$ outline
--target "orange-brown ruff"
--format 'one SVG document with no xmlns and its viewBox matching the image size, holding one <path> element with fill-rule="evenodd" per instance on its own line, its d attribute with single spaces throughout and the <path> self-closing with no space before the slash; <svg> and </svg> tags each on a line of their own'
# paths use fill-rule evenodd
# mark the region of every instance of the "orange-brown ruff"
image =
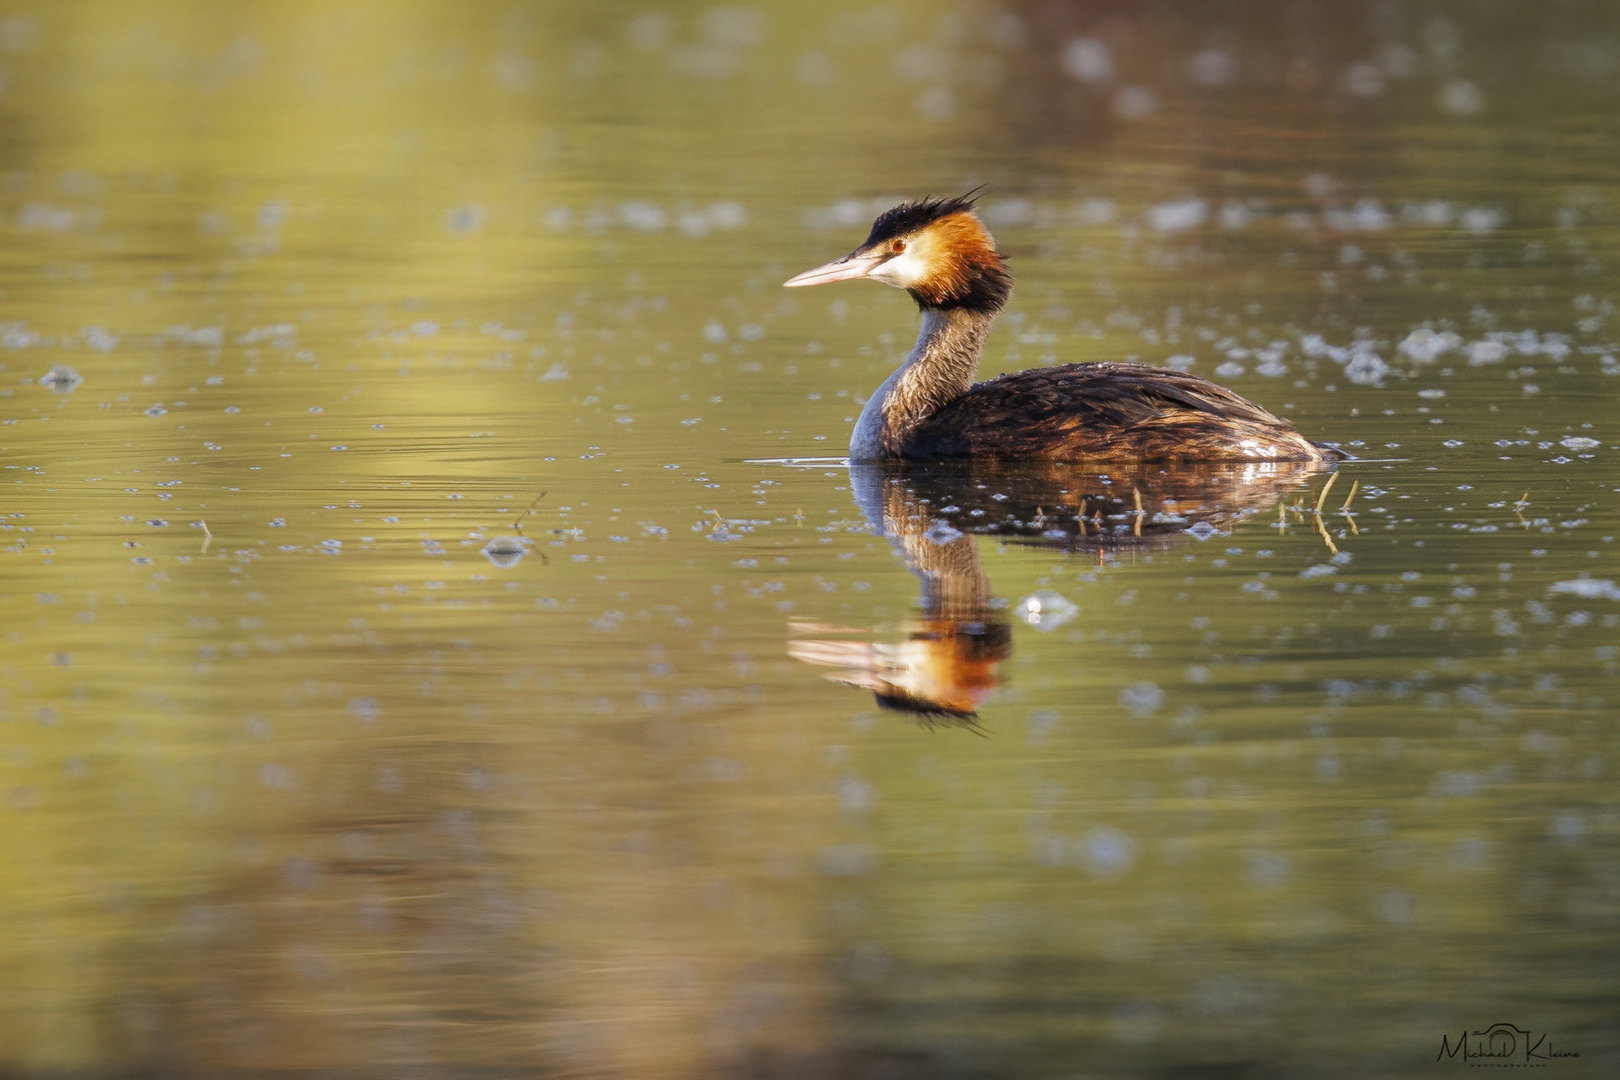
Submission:
<svg viewBox="0 0 1620 1080">
<path fill-rule="evenodd" d="M 789 287 L 868 277 L 907 290 L 923 312 L 923 326 L 912 353 L 867 402 L 852 434 L 850 454 L 854 459 L 1043 458 L 1077 462 L 1240 461 L 1333 461 L 1343 455 L 1310 441 L 1268 411 L 1223 387 L 1184 373 L 1131 363 L 1083 363 L 1023 370 L 976 384 L 972 382 L 988 331 L 1010 295 L 1011 281 L 1003 256 L 973 210 L 973 197 L 906 202 L 878 216 L 866 241 L 848 255 L 792 278 Z"/>
</svg>

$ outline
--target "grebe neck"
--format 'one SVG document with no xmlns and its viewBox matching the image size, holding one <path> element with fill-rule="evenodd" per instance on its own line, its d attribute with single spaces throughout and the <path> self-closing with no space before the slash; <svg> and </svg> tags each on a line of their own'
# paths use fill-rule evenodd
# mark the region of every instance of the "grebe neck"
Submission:
<svg viewBox="0 0 1620 1080">
<path fill-rule="evenodd" d="M 940 308 L 924 307 L 922 325 L 916 344 L 898 369 L 869 397 L 856 423 L 850 445 L 850 457 L 855 460 L 871 460 L 898 456 L 899 449 L 919 426 L 970 388 L 989 329 L 997 313 L 964 307 Z"/>
</svg>

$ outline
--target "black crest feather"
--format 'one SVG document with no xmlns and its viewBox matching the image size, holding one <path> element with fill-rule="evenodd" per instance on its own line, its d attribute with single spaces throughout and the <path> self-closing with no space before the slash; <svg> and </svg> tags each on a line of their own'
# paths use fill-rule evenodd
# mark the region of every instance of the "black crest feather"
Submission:
<svg viewBox="0 0 1620 1080">
<path fill-rule="evenodd" d="M 1005 306 L 1011 291 L 1011 278 L 1007 272 L 1005 256 L 987 244 L 984 249 L 964 256 L 953 272 L 940 275 L 937 280 L 921 283 L 908 290 L 921 309 L 929 310 L 970 309 L 993 314 Z M 982 186 L 955 198 L 927 198 L 905 202 L 881 214 L 874 222 L 869 236 L 857 251 L 880 247 L 892 240 L 918 231 L 937 221 L 974 210 Z"/>
<path fill-rule="evenodd" d="M 902 203 L 883 213 L 875 220 L 863 247 L 884 242 L 915 231 L 932 222 L 956 213 L 973 210 L 980 188 L 961 196 L 952 198 L 926 198 Z"/>
</svg>

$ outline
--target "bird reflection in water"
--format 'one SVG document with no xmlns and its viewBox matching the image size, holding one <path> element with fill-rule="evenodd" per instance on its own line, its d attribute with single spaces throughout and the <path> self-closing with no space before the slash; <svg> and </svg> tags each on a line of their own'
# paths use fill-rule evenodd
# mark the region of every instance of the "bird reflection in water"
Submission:
<svg viewBox="0 0 1620 1080">
<path fill-rule="evenodd" d="M 789 655 L 806 663 L 835 669 L 827 679 L 872 691 L 880 708 L 903 713 L 925 723 L 977 728 L 977 713 L 1001 680 L 997 669 L 1012 653 L 1012 628 L 1006 601 L 995 596 L 979 557 L 978 534 L 1097 560 L 1132 552 L 1160 550 L 1230 532 L 1245 520 L 1275 510 L 1288 495 L 1303 492 L 1311 478 L 1333 467 L 1314 462 L 1261 462 L 1234 464 L 1136 464 L 1083 470 L 1062 464 L 969 462 L 925 464 L 852 462 L 850 485 L 872 531 L 887 538 L 920 583 L 920 616 L 907 621 L 901 641 L 854 640 L 847 636 L 872 632 L 802 620 L 792 621 Z"/>
</svg>

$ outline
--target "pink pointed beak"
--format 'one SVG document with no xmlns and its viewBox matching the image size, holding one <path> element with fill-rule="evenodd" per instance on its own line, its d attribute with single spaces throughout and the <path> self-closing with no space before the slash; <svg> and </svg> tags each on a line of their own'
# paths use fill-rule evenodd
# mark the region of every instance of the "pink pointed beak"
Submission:
<svg viewBox="0 0 1620 1080">
<path fill-rule="evenodd" d="M 884 261 L 884 256 L 876 254 L 852 253 L 843 257 L 799 274 L 784 283 L 784 287 L 799 287 L 867 277 L 878 266 Z"/>
</svg>

